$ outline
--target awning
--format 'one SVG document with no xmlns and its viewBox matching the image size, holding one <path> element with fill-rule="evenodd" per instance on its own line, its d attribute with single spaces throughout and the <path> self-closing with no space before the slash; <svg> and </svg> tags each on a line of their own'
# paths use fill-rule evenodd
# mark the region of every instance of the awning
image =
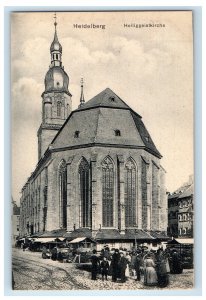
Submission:
<svg viewBox="0 0 206 300">
<path fill-rule="evenodd" d="M 61 241 L 64 241 L 66 239 L 62 237 L 58 237 L 57 239 Z"/>
<path fill-rule="evenodd" d="M 77 238 L 76 238 L 73 240 L 69 242 L 69 244 L 78 243 L 86 240 L 88 238 L 86 237 L 79 237 Z"/>
<path fill-rule="evenodd" d="M 194 244 L 194 239 L 192 238 L 187 238 L 189 239 L 183 238 L 176 238 L 176 241 L 181 244 Z"/>
<path fill-rule="evenodd" d="M 46 243 L 49 242 L 54 242 L 55 240 L 55 238 L 50 238 L 52 237 L 48 238 L 50 237 L 43 237 L 45 238 L 38 237 L 40 238 L 36 238 L 35 241 L 36 242 Z"/>
<path fill-rule="evenodd" d="M 184 238 L 177 238 L 173 239 L 167 242 L 167 244 L 171 245 L 174 244 L 194 244 L 194 239 L 192 238 L 186 238 L 188 239 Z"/>
</svg>

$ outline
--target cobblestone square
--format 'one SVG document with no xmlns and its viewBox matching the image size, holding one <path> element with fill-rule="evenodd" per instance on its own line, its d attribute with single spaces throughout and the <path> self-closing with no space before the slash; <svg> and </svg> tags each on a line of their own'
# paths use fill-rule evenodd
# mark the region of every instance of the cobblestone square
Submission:
<svg viewBox="0 0 206 300">
<path fill-rule="evenodd" d="M 15 284 L 15 290 L 141 290 L 145 289 L 150 290 L 159 290 L 161 288 L 144 286 L 142 277 L 140 282 L 135 281 L 133 278 L 128 278 L 125 283 L 113 283 L 110 276 L 108 277 L 108 281 L 102 281 L 100 274 L 96 281 L 91 281 L 91 274 L 86 271 L 77 269 L 74 263 L 61 263 L 57 261 L 53 261 L 50 259 L 42 259 L 40 252 L 23 251 L 20 249 L 13 249 L 13 261 L 12 261 Z M 192 289 L 193 287 L 194 269 L 184 269 L 182 274 L 170 274 L 170 282 L 167 288 L 172 290 L 183 289 Z"/>
</svg>

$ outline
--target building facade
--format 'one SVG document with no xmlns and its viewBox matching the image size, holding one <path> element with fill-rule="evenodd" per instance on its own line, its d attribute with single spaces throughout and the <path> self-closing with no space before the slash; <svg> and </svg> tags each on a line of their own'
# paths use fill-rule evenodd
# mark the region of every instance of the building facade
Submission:
<svg viewBox="0 0 206 300">
<path fill-rule="evenodd" d="M 84 228 L 89 229 L 94 237 L 99 230 L 116 230 L 124 236 L 125 232 L 129 229 L 135 228 L 140 230 L 166 232 L 167 228 L 167 200 L 165 186 L 165 172 L 160 163 L 161 155 L 154 144 L 143 122 L 142 117 L 133 110 L 108 87 L 90 100 L 85 103 L 82 86 L 79 108 L 72 111 L 72 97 L 69 91 L 69 77 L 62 66 L 62 48 L 58 40 L 55 21 L 55 30 L 54 39 L 50 47 L 51 65 L 45 77 L 45 90 L 42 95 L 42 123 L 38 131 L 38 146 L 39 160 L 35 169 L 22 189 L 21 206 L 21 219 L 20 228 L 21 236 L 37 234 L 47 231 L 64 229 L 68 232 L 73 232 L 78 229 Z"/>
<path fill-rule="evenodd" d="M 189 238 L 193 237 L 193 228 L 194 216 L 193 205 L 194 193 L 194 187 L 192 183 L 179 197 L 179 203 L 178 201 L 179 206 L 178 219 L 178 236 L 181 237 L 189 237 Z"/>
<path fill-rule="evenodd" d="M 169 194 L 168 199 L 168 235 L 172 237 L 182 237 L 189 238 L 193 237 L 193 233 L 194 213 L 193 208 L 194 202 L 193 204 L 194 198 L 194 186 L 193 182 L 190 182 L 183 186 L 175 192 L 173 194 Z"/>
<path fill-rule="evenodd" d="M 17 240 L 20 235 L 20 207 L 19 207 L 14 203 L 13 202 L 12 217 L 12 245 L 16 245 L 15 244 Z"/>
</svg>

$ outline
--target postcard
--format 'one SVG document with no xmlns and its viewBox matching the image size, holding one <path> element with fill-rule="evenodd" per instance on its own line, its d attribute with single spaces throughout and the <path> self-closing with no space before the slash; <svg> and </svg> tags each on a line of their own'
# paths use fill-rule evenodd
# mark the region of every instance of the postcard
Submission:
<svg viewBox="0 0 206 300">
<path fill-rule="evenodd" d="M 193 11 L 149 11 L 86 11 L 12 12 L 10 20 L 11 30 L 11 74 L 12 186 L 12 289 L 17 290 L 144 290 L 186 290 L 194 288 L 194 201 L 194 154 L 193 69 Z"/>
</svg>

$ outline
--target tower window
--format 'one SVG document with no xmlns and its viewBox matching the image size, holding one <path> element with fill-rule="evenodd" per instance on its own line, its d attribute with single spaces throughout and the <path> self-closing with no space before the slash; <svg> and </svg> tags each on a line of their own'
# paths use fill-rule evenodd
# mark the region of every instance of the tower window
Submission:
<svg viewBox="0 0 206 300">
<path fill-rule="evenodd" d="M 58 54 L 56 54 L 56 58 L 58 61 Z"/>
<path fill-rule="evenodd" d="M 60 117 L 61 115 L 61 102 L 57 102 L 57 116 Z"/>
<path fill-rule="evenodd" d="M 117 129 L 116 131 L 115 129 L 115 136 L 121 136 L 121 131 Z"/>
<path fill-rule="evenodd" d="M 80 131 L 75 131 L 74 136 L 74 138 L 79 138 Z"/>
</svg>

